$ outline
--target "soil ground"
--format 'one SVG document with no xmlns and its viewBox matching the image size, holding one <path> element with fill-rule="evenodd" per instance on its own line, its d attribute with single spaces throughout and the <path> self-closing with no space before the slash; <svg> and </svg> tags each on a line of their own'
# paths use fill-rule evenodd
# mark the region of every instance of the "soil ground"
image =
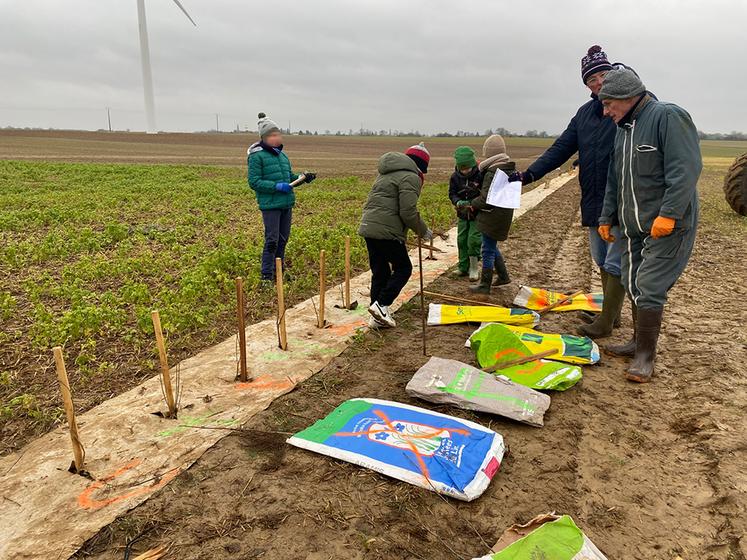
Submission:
<svg viewBox="0 0 747 560">
<path fill-rule="evenodd" d="M 623 380 L 625 361 L 605 354 L 599 365 L 585 368 L 582 383 L 563 393 L 555 393 L 543 428 L 532 428 L 492 416 L 439 406 L 439 411 L 478 421 L 502 434 L 511 450 L 484 496 L 471 503 L 459 503 L 354 466 L 285 445 L 286 436 L 307 426 L 350 397 L 369 396 L 434 407 L 408 398 L 403 389 L 413 373 L 427 360 L 420 352 L 419 308 L 410 303 L 397 313 L 398 327 L 389 332 L 365 334 L 328 366 L 208 451 L 195 465 L 148 501 L 100 532 L 79 551 L 75 558 L 120 559 L 128 539 L 139 537 L 132 547 L 135 552 L 171 543 L 167 558 L 185 560 L 210 558 L 403 559 L 464 559 L 484 554 L 504 528 L 550 510 L 570 514 L 610 559 L 746 559 L 747 487 L 744 470 L 747 447 L 744 417 L 746 399 L 744 305 L 747 299 L 744 225 L 715 202 L 720 169 L 707 177 L 703 219 L 696 249 L 687 270 L 670 295 L 654 382 L 640 387 Z M 591 287 L 591 264 L 578 215 L 578 185 L 574 180 L 523 217 L 502 246 L 514 283 L 495 291 L 494 302 L 509 304 L 520 283 L 565 290 Z M 474 326 L 458 325 L 428 328 L 428 349 L 434 354 L 473 363 L 472 354 L 463 345 Z M 573 314 L 555 313 L 543 320 L 542 330 L 571 332 L 579 319 Z M 442 278 L 432 287 L 436 291 L 467 294 L 468 283 Z M 627 309 L 616 338 L 627 338 L 632 330 Z"/>
<path fill-rule="evenodd" d="M 0 130 L 0 159 L 58 161 L 175 164 L 196 164 L 245 167 L 247 147 L 258 139 L 255 133 L 212 134 L 206 133 L 168 133 L 150 134 L 131 132 L 113 132 Z M 371 177 L 376 174 L 376 161 L 382 153 L 392 150 L 403 150 L 422 139 L 408 137 L 287 136 L 285 146 L 297 170 L 306 169 L 316 171 L 320 177 L 341 176 Z M 480 154 L 484 137 L 448 138 L 429 138 L 425 140 L 432 157 L 432 172 L 428 178 L 430 182 L 447 180 L 453 168 L 452 153 L 458 145 L 470 145 Z M 509 152 L 520 166 L 527 165 L 550 143 L 552 139 L 530 138 L 508 138 Z"/>
</svg>

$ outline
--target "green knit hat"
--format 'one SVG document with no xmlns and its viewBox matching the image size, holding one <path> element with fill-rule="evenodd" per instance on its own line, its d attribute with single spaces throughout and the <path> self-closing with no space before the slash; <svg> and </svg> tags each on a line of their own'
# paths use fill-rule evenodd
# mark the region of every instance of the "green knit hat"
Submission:
<svg viewBox="0 0 747 560">
<path fill-rule="evenodd" d="M 455 163 L 457 168 L 475 167 L 477 164 L 475 153 L 473 149 L 467 146 L 461 146 L 455 149 L 454 155 Z"/>
</svg>

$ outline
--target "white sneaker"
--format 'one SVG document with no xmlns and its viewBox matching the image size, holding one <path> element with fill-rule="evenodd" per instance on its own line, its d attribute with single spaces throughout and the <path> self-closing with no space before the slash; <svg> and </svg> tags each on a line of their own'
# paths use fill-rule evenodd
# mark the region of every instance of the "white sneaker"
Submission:
<svg viewBox="0 0 747 560">
<path fill-rule="evenodd" d="M 480 271 L 479 270 L 478 257 L 474 256 L 469 256 L 469 281 L 476 281 L 479 279 L 479 275 Z"/>
<path fill-rule="evenodd" d="M 370 318 L 369 316 L 368 326 L 370 330 L 376 330 L 389 327 L 385 324 L 378 321 L 375 317 L 371 316 Z"/>
<path fill-rule="evenodd" d="M 369 312 L 372 316 L 375 319 L 384 326 L 389 327 L 395 327 L 396 323 L 392 317 L 388 309 L 388 306 L 381 306 L 378 302 L 374 302 L 368 309 Z"/>
</svg>

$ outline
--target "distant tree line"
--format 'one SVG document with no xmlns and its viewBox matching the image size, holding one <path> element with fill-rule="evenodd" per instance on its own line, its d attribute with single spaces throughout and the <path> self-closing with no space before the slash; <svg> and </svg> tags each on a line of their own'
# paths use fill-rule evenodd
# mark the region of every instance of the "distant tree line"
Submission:
<svg viewBox="0 0 747 560">
<path fill-rule="evenodd" d="M 723 133 L 708 133 L 699 130 L 698 133 L 700 140 L 734 140 L 738 141 L 747 140 L 747 133 L 733 131 L 727 134 Z"/>
</svg>

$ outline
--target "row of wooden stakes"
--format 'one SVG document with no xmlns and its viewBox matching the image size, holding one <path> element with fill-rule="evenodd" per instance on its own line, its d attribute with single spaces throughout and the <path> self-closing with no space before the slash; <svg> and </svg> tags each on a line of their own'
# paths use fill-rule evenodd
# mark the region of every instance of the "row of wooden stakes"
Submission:
<svg viewBox="0 0 747 560">
<path fill-rule="evenodd" d="M 68 423 L 74 458 L 70 470 L 79 473 L 84 473 L 85 449 L 80 440 L 72 397 L 72 393 L 61 346 L 56 346 L 52 349 L 65 412 Z M 168 418 L 176 419 L 178 410 L 178 392 L 173 385 L 159 312 L 153 309 L 151 316 L 159 358 L 159 375 L 168 411 L 164 416 Z M 239 359 L 238 381 L 244 382 L 250 381 L 246 347 L 245 292 L 242 277 L 237 277 L 235 281 L 236 289 Z M 275 278 L 277 294 L 277 319 L 278 347 L 283 350 L 288 350 L 286 326 L 282 260 L 278 258 L 275 263 Z M 320 250 L 319 303 L 317 327 L 325 328 L 326 264 L 326 250 Z M 351 309 L 351 291 L 350 236 L 345 237 L 345 267 L 343 297 L 344 309 Z"/>
</svg>

